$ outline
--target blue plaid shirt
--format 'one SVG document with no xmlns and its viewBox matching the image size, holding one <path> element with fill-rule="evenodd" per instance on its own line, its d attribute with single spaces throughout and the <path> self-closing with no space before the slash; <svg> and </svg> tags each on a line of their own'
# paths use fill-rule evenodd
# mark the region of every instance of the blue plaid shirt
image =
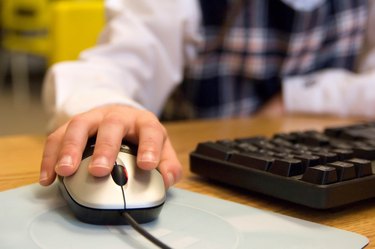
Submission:
<svg viewBox="0 0 375 249">
<path fill-rule="evenodd" d="M 197 60 L 188 67 L 185 80 L 174 96 L 178 104 L 167 105 L 166 118 L 203 118 L 236 116 L 252 114 L 268 99 L 280 91 L 282 78 L 287 76 L 302 75 L 329 68 L 343 68 L 354 70 L 355 60 L 362 45 L 367 19 L 367 0 L 327 0 L 311 11 L 298 11 L 279 0 L 246 0 L 241 10 L 236 17 L 221 44 L 213 49 L 209 46 L 221 30 L 227 11 L 230 7 L 231 2 L 226 0 L 200 0 L 203 19 L 203 31 L 205 42 L 200 51 Z"/>
</svg>

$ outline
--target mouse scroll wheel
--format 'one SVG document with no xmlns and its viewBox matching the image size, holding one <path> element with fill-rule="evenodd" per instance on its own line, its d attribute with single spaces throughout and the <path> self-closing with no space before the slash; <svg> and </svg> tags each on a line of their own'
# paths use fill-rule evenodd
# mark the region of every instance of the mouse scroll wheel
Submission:
<svg viewBox="0 0 375 249">
<path fill-rule="evenodd" d="M 115 162 L 113 169 L 111 173 L 111 175 L 115 183 L 120 186 L 124 186 L 127 183 L 128 179 L 127 173 L 125 167 L 121 165 L 117 164 L 117 162 Z"/>
</svg>

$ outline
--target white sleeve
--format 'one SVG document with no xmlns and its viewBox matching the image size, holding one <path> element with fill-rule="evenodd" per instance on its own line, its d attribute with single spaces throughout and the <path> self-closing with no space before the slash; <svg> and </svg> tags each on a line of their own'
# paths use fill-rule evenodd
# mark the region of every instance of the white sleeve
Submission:
<svg viewBox="0 0 375 249">
<path fill-rule="evenodd" d="M 375 117 L 375 22 L 375 1 L 369 1 L 369 16 L 364 50 L 359 60 L 357 73 L 353 73 L 343 69 L 326 70 L 317 72 L 310 75 L 285 78 L 282 85 L 284 106 L 287 112 L 301 113 L 330 114 L 344 116 L 360 116 Z"/>
<path fill-rule="evenodd" d="M 352 73 L 348 71 L 338 69 L 336 70 L 329 70 L 316 73 L 308 76 L 292 77 L 284 80 L 283 87 L 283 100 L 285 108 L 287 112 L 301 113 L 330 114 L 344 116 L 360 116 L 375 117 L 375 71 L 359 74 Z"/>
<path fill-rule="evenodd" d="M 200 40 L 199 28 L 200 20 L 200 13 L 197 1 L 189 0 L 165 0 L 161 1 L 147 0 L 127 0 L 115 1 L 107 0 L 106 4 L 108 21 L 97 46 L 81 53 L 79 60 L 59 63 L 50 68 L 45 79 L 43 90 L 43 100 L 48 111 L 53 113 L 52 126 L 55 127 L 68 117 L 101 105 L 113 103 L 121 103 L 145 108 L 158 115 L 168 95 L 181 80 L 183 76 L 183 68 L 187 60 L 194 56 L 194 48 Z"/>
</svg>

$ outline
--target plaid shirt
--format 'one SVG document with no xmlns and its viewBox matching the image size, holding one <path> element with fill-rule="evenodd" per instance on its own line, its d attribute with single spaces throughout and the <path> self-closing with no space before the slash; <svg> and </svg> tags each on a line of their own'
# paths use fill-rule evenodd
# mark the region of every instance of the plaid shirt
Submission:
<svg viewBox="0 0 375 249">
<path fill-rule="evenodd" d="M 208 49 L 213 39 L 217 37 L 230 4 L 227 0 L 201 0 L 201 5 L 203 17 L 203 31 L 205 42 L 196 61 L 189 68 L 186 75 L 186 79 L 174 96 L 178 104 L 167 105 L 166 118 L 203 118 L 248 115 L 254 112 L 266 101 L 280 90 L 282 78 L 287 76 L 302 75 L 328 68 L 344 68 L 350 70 L 354 69 L 356 57 L 362 45 L 367 18 L 367 0 L 327 0 L 311 11 L 297 11 L 279 0 L 245 0 L 245 4 L 229 29 L 222 43 L 213 50 Z M 181 104 L 181 99 L 186 100 Z"/>
</svg>

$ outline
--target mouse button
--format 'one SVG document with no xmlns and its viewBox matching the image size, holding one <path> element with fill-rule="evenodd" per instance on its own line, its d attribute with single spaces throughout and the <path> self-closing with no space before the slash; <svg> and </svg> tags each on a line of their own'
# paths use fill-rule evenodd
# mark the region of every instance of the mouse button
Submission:
<svg viewBox="0 0 375 249">
<path fill-rule="evenodd" d="M 82 160 L 77 170 L 73 175 L 64 177 L 63 182 L 68 192 L 73 194 L 74 193 L 79 193 L 80 187 L 82 185 L 86 183 L 88 176 L 88 167 L 90 160 L 91 159 L 87 158 L 83 160 Z"/>
<path fill-rule="evenodd" d="M 87 169 L 89 164 L 90 158 L 87 158 L 82 161 L 80 166 L 74 175 L 64 177 L 63 182 L 65 187 L 67 191 L 74 201 L 81 205 L 92 208 L 111 209 L 123 209 L 124 205 L 123 194 L 121 188 L 113 182 L 111 176 L 99 177 L 95 177 L 90 174 Z"/>
<path fill-rule="evenodd" d="M 128 179 L 130 179 L 134 176 L 134 172 L 136 168 L 139 168 L 136 165 L 136 156 L 135 156 L 131 154 L 120 152 L 118 155 L 116 162 L 121 165 L 124 166 L 128 177 Z"/>
<path fill-rule="evenodd" d="M 163 180 L 161 174 L 156 170 L 147 171 L 136 168 L 136 173 L 132 180 L 128 182 L 128 184 L 123 187 L 125 193 L 127 209 L 147 208 L 152 207 L 158 206 L 164 203 L 166 196 L 166 192 Z"/>
<path fill-rule="evenodd" d="M 100 177 L 93 177 L 89 176 L 85 184 L 79 184 L 72 181 L 70 191 L 67 186 L 67 191 L 76 202 L 80 205 L 96 209 L 124 209 L 124 203 L 123 194 L 121 189 L 118 185 L 114 184 L 110 176 Z"/>
</svg>

